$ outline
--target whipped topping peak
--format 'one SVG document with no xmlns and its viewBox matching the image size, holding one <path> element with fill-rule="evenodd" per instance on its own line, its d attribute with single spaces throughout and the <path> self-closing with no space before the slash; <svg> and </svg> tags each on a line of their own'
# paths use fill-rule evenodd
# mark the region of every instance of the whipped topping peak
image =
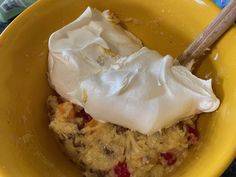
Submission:
<svg viewBox="0 0 236 177">
<path fill-rule="evenodd" d="M 202 112 L 211 112 L 217 109 L 220 103 L 214 94 L 211 87 L 211 80 L 202 80 L 193 75 L 187 68 L 179 65 L 174 65 L 174 61 L 172 57 L 168 55 L 163 57 L 157 52 L 142 46 L 141 41 L 132 34 L 119 26 L 119 20 L 107 11 L 101 12 L 89 7 L 78 19 L 56 32 L 52 34 L 49 40 L 49 73 L 51 84 L 60 95 L 72 102 L 81 106 L 95 119 L 101 121 L 114 123 L 140 132 L 144 134 L 151 134 L 162 129 L 189 117 Z"/>
</svg>

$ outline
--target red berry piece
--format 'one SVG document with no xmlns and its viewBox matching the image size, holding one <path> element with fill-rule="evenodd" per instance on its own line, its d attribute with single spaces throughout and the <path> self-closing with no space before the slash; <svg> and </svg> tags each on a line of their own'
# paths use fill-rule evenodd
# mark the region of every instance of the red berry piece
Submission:
<svg viewBox="0 0 236 177">
<path fill-rule="evenodd" d="M 92 117 L 88 114 L 86 113 L 84 109 L 82 109 L 79 113 L 78 111 L 76 116 L 79 117 L 83 118 L 85 122 L 88 122 L 92 120 Z"/>
<path fill-rule="evenodd" d="M 114 171 L 117 176 L 118 177 L 130 177 L 130 172 L 128 170 L 127 163 L 125 162 L 120 162 L 115 166 Z"/>
<path fill-rule="evenodd" d="M 188 135 L 187 133 L 187 137 L 188 143 L 190 145 L 193 145 L 197 143 L 199 139 L 199 133 L 197 129 L 188 125 L 186 127 Z"/>
<path fill-rule="evenodd" d="M 163 164 L 168 164 L 166 165 L 171 166 L 175 164 L 177 160 L 177 158 L 175 154 L 171 152 L 165 152 L 160 154 L 161 158 L 161 162 L 162 160 Z"/>
</svg>

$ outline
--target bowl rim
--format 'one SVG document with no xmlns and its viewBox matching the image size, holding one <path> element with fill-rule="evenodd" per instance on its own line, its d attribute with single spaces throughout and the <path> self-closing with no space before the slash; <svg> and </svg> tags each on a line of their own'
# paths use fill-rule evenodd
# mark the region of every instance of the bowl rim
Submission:
<svg viewBox="0 0 236 177">
<path fill-rule="evenodd" d="M 46 4 L 46 3 L 51 0 L 39 0 L 37 1 L 31 5 L 20 14 L 4 29 L 0 35 L 0 50 L 1 48 L 1 41 L 4 41 L 12 32 L 13 34 L 16 28 L 17 30 L 20 21 L 22 20 L 31 13 L 41 6 Z M 232 147 L 232 151 L 227 153 L 228 154 L 221 162 L 217 168 L 218 169 L 213 169 L 214 172 L 212 172 L 208 175 L 215 175 L 220 176 L 227 168 L 236 157 L 236 148 L 234 147 Z M 221 9 L 212 2 L 212 1 L 207 0 L 203 2 L 210 8 L 210 9 L 216 11 L 214 12 L 219 13 Z M 193 0 L 195 3 L 199 4 L 198 0 Z M 236 27 L 234 27 L 235 32 L 236 31 Z"/>
</svg>

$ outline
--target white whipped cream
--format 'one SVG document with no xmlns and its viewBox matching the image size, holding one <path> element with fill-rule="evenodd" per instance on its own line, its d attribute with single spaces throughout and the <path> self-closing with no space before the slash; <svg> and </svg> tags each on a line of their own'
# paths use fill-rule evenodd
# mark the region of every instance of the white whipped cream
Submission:
<svg viewBox="0 0 236 177">
<path fill-rule="evenodd" d="M 191 74 L 191 73 L 186 67 L 174 65 L 173 58 L 168 55 L 163 57 L 157 52 L 142 46 L 142 43 L 136 37 L 119 26 L 116 18 L 110 15 L 108 11 L 102 13 L 89 7 L 79 18 L 70 24 L 52 34 L 49 40 L 49 73 L 50 81 L 55 90 L 62 96 L 72 102 L 81 106 L 96 120 L 117 124 L 140 132 L 144 134 L 151 134 L 189 117 L 202 112 L 211 112 L 216 110 L 220 103 L 212 91 L 211 80 L 202 80 Z"/>
</svg>

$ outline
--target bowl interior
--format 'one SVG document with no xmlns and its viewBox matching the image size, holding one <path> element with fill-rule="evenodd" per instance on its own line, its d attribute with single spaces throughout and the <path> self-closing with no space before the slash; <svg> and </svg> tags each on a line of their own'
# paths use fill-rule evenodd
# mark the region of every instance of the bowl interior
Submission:
<svg viewBox="0 0 236 177">
<path fill-rule="evenodd" d="M 150 48 L 158 50 L 162 54 L 178 55 L 208 23 L 220 11 L 211 2 L 182 0 L 182 1 L 171 0 L 159 1 L 151 0 L 147 2 L 140 0 L 115 0 L 111 1 L 89 0 L 41 0 L 17 18 L 0 37 L 0 91 L 1 95 L 0 104 L 0 116 L 1 120 L 0 129 L 0 138 L 2 142 L 0 149 L 0 176 L 7 177 L 52 177 L 78 177 L 81 172 L 61 152 L 57 145 L 52 133 L 48 128 L 48 122 L 46 100 L 51 91 L 47 81 L 47 56 L 48 52 L 47 43 L 51 33 L 77 18 L 84 11 L 87 6 L 95 7 L 101 10 L 110 9 L 118 15 L 126 28 L 135 34 Z M 236 94 L 234 88 L 236 69 L 236 52 L 236 31 L 233 27 L 226 35 L 215 44 L 210 53 L 206 55 L 200 66 L 196 68 L 196 74 L 205 79 L 212 78 L 214 91 L 222 102 L 220 109 L 214 113 L 201 115 L 198 124 L 200 130 L 201 138 L 199 145 L 193 149 L 187 159 L 171 176 L 198 177 L 219 176 L 234 157 L 235 153 L 236 140 L 235 136 L 236 132 L 235 126 L 236 122 Z"/>
</svg>

